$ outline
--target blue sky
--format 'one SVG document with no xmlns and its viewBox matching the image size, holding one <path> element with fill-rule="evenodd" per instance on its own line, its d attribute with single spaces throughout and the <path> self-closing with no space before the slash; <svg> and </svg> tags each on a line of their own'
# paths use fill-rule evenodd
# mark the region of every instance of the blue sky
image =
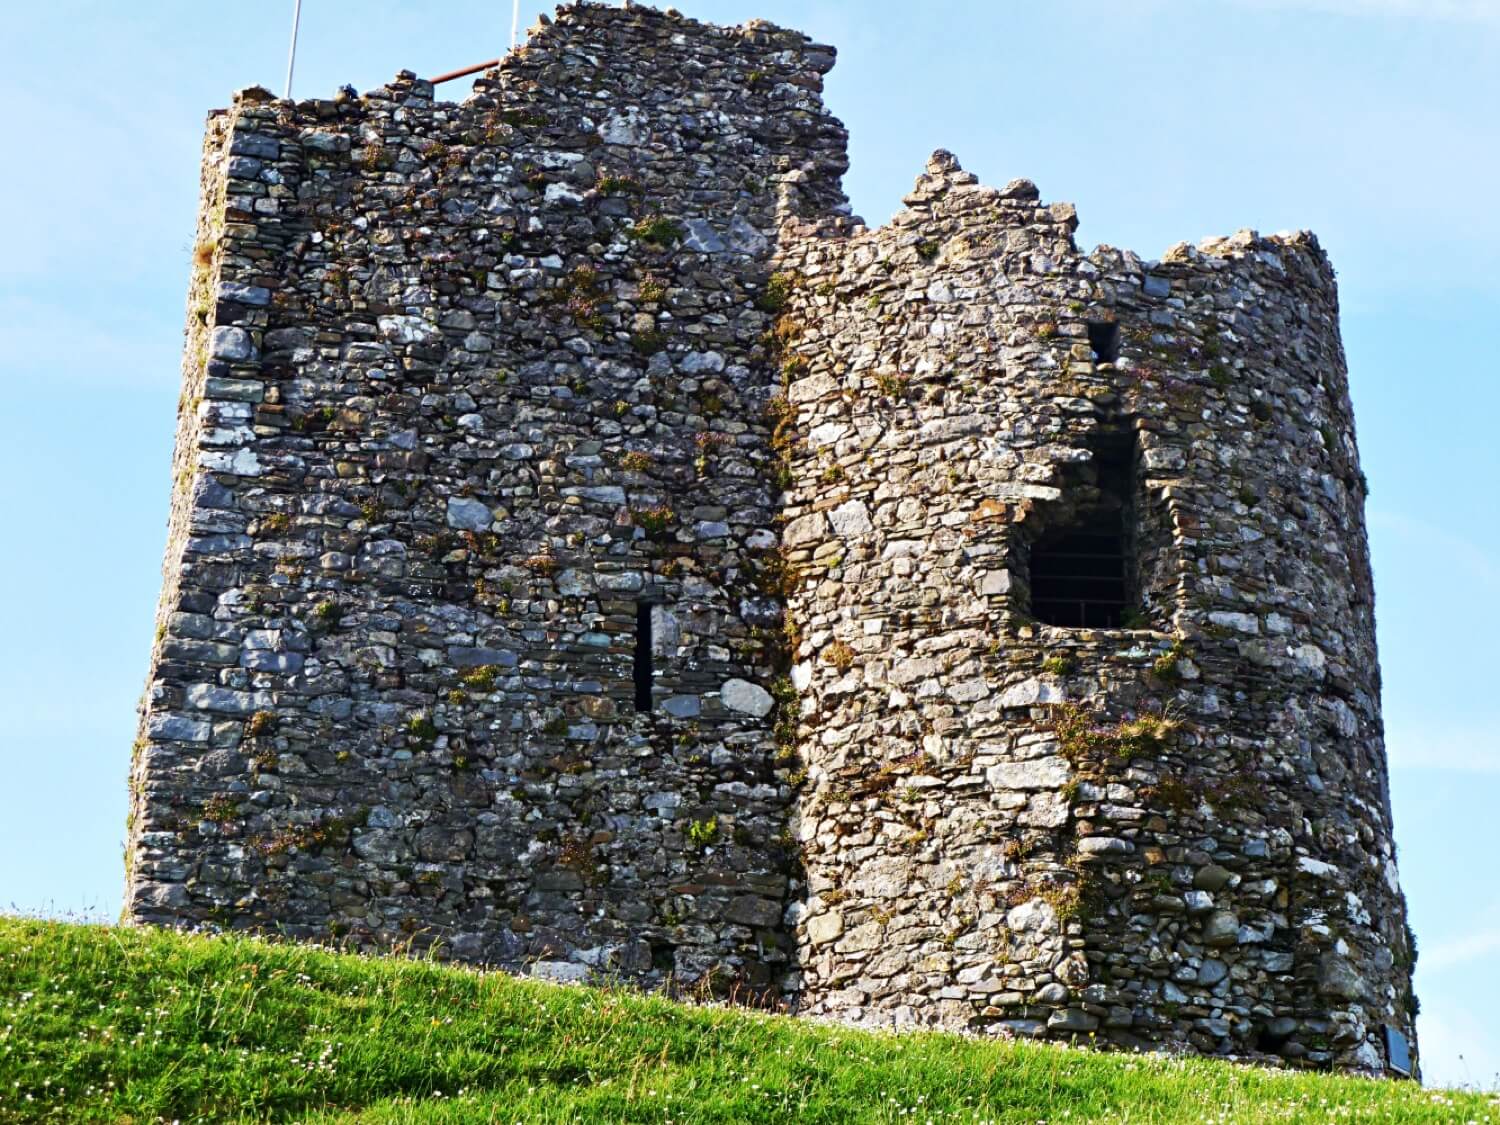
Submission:
<svg viewBox="0 0 1500 1125">
<path fill-rule="evenodd" d="M 868 221 L 886 220 L 934 147 L 947 147 L 988 183 L 1031 177 L 1047 199 L 1077 203 L 1084 246 L 1104 242 L 1156 257 L 1172 243 L 1245 228 L 1316 230 L 1339 270 L 1346 342 L 1366 476 L 1401 873 L 1422 951 L 1418 972 L 1424 1061 L 1430 1082 L 1496 1087 L 1500 1074 L 1500 863 L 1495 862 L 1500 773 L 1500 693 L 1494 681 L 1500 624 L 1500 443 L 1500 126 L 1500 0 L 1063 0 L 1023 5 L 994 0 L 679 0 L 687 14 L 729 24 L 758 16 L 801 29 L 841 49 L 825 98 L 852 131 L 849 195 Z M 58 0 L 10 7 L 0 61 L 6 113 L 6 174 L 0 178 L 0 524 L 6 639 L 0 654 L 0 907 L 113 914 L 119 907 L 126 768 L 151 637 L 170 486 L 170 458 L 202 117 L 240 85 L 282 86 L 291 1 L 221 6 L 170 0 L 131 5 Z M 508 46 L 510 6 L 500 0 L 305 0 L 296 93 L 327 95 L 345 81 L 369 90 L 404 67 L 429 75 L 497 56 Z"/>
</svg>

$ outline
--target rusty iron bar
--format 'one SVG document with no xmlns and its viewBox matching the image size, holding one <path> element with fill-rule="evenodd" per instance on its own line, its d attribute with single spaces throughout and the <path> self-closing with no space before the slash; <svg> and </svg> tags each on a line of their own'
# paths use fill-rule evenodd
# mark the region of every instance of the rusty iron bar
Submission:
<svg viewBox="0 0 1500 1125">
<path fill-rule="evenodd" d="M 450 72 L 434 78 L 430 80 L 432 85 L 440 84 L 498 66 L 502 60 L 497 58 L 483 63 Z"/>
</svg>

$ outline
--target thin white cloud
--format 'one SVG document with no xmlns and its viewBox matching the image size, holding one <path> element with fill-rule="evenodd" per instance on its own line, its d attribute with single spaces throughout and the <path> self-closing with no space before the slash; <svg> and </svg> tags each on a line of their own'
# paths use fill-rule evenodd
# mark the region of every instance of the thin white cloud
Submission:
<svg viewBox="0 0 1500 1125">
<path fill-rule="evenodd" d="M 1422 948 L 1420 959 L 1421 968 L 1426 971 L 1440 971 L 1483 958 L 1489 958 L 1500 950 L 1500 927 L 1490 930 L 1470 934 L 1444 942 L 1432 948 Z"/>
<path fill-rule="evenodd" d="M 1244 6 L 1316 11 L 1358 17 L 1394 18 L 1411 19 L 1427 22 L 1446 22 L 1485 25 L 1500 27 L 1500 3 L 1495 0 L 1237 0 Z"/>
<path fill-rule="evenodd" d="M 1500 568 L 1492 554 L 1476 544 L 1442 527 L 1398 512 L 1372 508 L 1367 517 L 1370 527 L 1377 535 L 1386 534 L 1421 545 L 1430 553 L 1438 553 L 1450 563 L 1493 590 L 1500 590 Z"/>
<path fill-rule="evenodd" d="M 180 331 L 172 321 L 161 319 L 159 327 L 133 323 L 111 323 L 80 311 L 75 303 L 26 297 L 0 287 L 0 386 L 11 382 L 37 384 L 52 382 L 141 387 L 175 386 L 179 379 Z"/>
<path fill-rule="evenodd" d="M 1468 726 L 1436 726 L 1420 722 L 1406 722 L 1397 717 L 1387 719 L 1385 740 L 1390 769 L 1433 769 L 1487 773 L 1500 773 L 1500 735 L 1493 726 L 1483 725 L 1478 721 Z"/>
</svg>

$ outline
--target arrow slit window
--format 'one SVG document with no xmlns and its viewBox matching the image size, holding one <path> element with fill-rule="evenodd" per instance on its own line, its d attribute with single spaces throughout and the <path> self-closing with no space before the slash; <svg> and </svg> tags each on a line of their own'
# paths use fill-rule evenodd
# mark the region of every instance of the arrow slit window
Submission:
<svg viewBox="0 0 1500 1125">
<path fill-rule="evenodd" d="M 637 614 L 633 672 L 634 684 L 634 704 L 637 712 L 646 713 L 652 711 L 653 663 L 653 604 L 643 601 L 637 604 Z"/>
</svg>

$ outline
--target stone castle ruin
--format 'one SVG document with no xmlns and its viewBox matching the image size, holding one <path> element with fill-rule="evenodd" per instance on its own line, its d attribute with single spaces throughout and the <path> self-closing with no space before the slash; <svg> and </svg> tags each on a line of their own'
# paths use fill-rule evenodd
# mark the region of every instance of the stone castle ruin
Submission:
<svg viewBox="0 0 1500 1125">
<path fill-rule="evenodd" d="M 133 771 L 127 912 L 137 922 L 267 931 L 367 948 L 411 947 L 562 979 L 609 976 L 761 997 L 860 1024 L 1064 1037 L 1376 1072 L 1413 1071 L 1412 945 L 1396 880 L 1360 474 L 1330 265 L 1310 233 L 1173 246 L 1159 262 L 1074 244 L 1074 207 L 1043 203 L 1029 181 L 987 188 L 938 151 L 890 224 L 871 230 L 847 214 L 845 132 L 819 99 L 835 51 L 764 23 L 722 29 L 651 9 L 581 4 L 563 9 L 455 105 L 409 74 L 370 94 L 292 103 L 251 88 L 208 119 L 164 586 Z"/>
</svg>

